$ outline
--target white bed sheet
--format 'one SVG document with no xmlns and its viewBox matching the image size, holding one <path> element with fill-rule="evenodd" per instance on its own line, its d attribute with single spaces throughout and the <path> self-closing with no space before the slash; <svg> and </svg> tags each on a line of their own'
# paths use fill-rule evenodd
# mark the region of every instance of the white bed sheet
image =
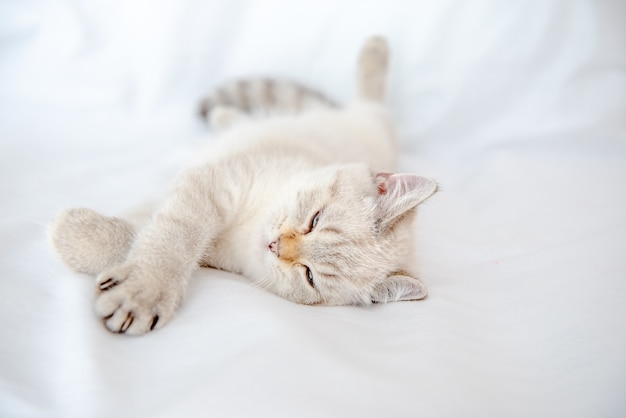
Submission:
<svg viewBox="0 0 626 418">
<path fill-rule="evenodd" d="M 40 1 L 0 2 L 0 417 L 114 417 L 160 416 L 273 417 L 626 417 L 626 186 L 626 6 L 620 1 L 384 1 L 234 1 L 226 0 Z M 54 256 L 46 240 L 46 223 L 61 209 L 80 205 L 115 215 L 144 199 L 153 199 L 198 145 L 211 139 L 211 131 L 194 116 L 198 97 L 222 80 L 254 73 L 300 80 L 344 101 L 350 98 L 355 53 L 363 40 L 372 32 L 387 35 L 394 51 L 388 97 L 403 142 L 402 169 L 436 177 L 443 190 L 421 207 L 417 225 L 419 270 L 431 293 L 426 301 L 360 308 L 299 306 L 252 287 L 242 277 L 212 270 L 199 271 L 186 301 L 168 327 L 137 339 L 106 333 L 92 310 L 93 280 L 68 271 Z"/>
</svg>

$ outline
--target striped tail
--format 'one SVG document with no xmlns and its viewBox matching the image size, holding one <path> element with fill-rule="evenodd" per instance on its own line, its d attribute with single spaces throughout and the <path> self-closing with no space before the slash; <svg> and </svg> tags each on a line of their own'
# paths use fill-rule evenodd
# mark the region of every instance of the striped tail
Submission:
<svg viewBox="0 0 626 418">
<path fill-rule="evenodd" d="M 211 111 L 219 106 L 231 107 L 248 114 L 263 116 L 278 114 L 289 114 L 298 113 L 306 110 L 323 107 L 337 107 L 336 103 L 319 92 L 294 82 L 264 78 L 254 78 L 233 81 L 220 86 L 211 94 L 201 100 L 199 107 L 199 114 L 204 118 L 210 119 Z"/>
</svg>

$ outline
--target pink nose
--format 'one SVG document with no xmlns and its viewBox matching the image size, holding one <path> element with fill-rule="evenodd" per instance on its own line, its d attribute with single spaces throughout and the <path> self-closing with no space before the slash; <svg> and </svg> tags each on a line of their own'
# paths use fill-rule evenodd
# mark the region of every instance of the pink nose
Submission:
<svg viewBox="0 0 626 418">
<path fill-rule="evenodd" d="M 271 251 L 278 256 L 278 243 L 276 241 L 269 243 L 269 247 L 270 251 Z"/>
</svg>

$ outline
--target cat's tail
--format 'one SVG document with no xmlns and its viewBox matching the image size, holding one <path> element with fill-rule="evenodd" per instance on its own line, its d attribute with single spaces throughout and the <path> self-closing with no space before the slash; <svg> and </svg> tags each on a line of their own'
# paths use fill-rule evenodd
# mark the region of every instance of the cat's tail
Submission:
<svg viewBox="0 0 626 418">
<path fill-rule="evenodd" d="M 228 82 L 221 85 L 211 94 L 201 100 L 198 111 L 201 117 L 211 120 L 213 110 L 219 107 L 233 108 L 244 113 L 256 116 L 265 116 L 277 114 L 292 114 L 316 108 L 336 107 L 337 105 L 334 101 L 317 91 L 295 82 L 265 78 L 250 78 Z"/>
<path fill-rule="evenodd" d="M 248 115 L 259 117 L 287 114 L 294 114 L 317 108 L 333 108 L 338 106 L 335 102 L 320 92 L 298 83 L 268 78 L 247 78 L 225 83 L 215 89 L 213 93 L 203 98 L 200 103 L 198 111 L 201 116 L 209 121 L 211 125 L 219 130 L 228 128 L 237 122 L 243 116 Z M 389 47 L 385 38 L 381 36 L 372 36 L 365 42 L 360 51 L 357 63 L 356 86 L 356 100 L 379 102 L 384 101 L 386 80 L 389 62 Z"/>
</svg>

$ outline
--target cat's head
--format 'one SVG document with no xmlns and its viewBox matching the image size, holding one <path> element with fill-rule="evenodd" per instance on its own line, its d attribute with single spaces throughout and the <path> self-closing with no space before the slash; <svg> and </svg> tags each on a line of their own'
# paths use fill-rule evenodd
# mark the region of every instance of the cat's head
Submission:
<svg viewBox="0 0 626 418">
<path fill-rule="evenodd" d="M 405 174 L 373 173 L 363 165 L 347 165 L 322 169 L 306 177 L 293 180 L 294 196 L 286 195 L 285 201 L 279 207 L 266 231 L 267 246 L 262 257 L 267 273 L 257 279 L 258 284 L 281 296 L 298 303 L 328 305 L 359 305 L 381 302 L 423 299 L 427 293 L 425 286 L 408 272 L 412 263 L 414 237 L 412 223 L 417 206 L 436 191 L 438 185 L 430 179 L 415 175 Z"/>
</svg>

